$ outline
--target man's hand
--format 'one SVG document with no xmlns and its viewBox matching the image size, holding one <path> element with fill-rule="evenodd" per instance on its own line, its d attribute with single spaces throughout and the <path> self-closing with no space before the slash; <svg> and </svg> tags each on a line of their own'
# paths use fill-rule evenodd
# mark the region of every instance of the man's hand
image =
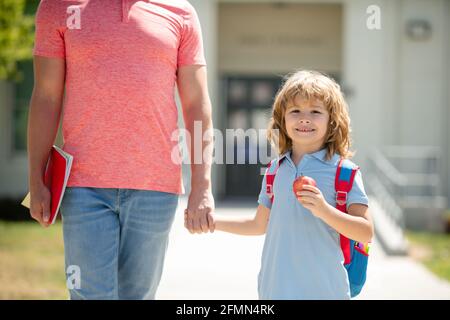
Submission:
<svg viewBox="0 0 450 320">
<path fill-rule="evenodd" d="M 31 217 L 40 223 L 44 227 L 48 227 L 50 224 L 49 218 L 50 218 L 51 199 L 51 195 L 49 190 L 45 185 L 41 184 L 41 185 L 34 187 L 30 189 L 30 213 Z"/>
<path fill-rule="evenodd" d="M 201 233 L 214 232 L 214 221 L 213 217 L 214 205 L 214 200 L 210 189 L 197 190 L 193 189 L 190 194 L 189 197 L 187 209 L 185 209 L 184 216 L 185 220 L 184 226 L 188 229 L 190 233 Z"/>
</svg>

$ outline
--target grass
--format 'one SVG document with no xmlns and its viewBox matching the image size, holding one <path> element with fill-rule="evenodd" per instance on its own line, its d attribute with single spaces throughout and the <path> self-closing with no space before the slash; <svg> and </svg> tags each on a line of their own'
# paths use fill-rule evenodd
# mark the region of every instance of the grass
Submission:
<svg viewBox="0 0 450 320">
<path fill-rule="evenodd" d="M 411 245 L 410 253 L 413 258 L 421 262 L 431 271 L 439 277 L 444 279 L 450 282 L 450 234 L 438 234 L 423 232 L 407 231 L 406 236 Z"/>
<path fill-rule="evenodd" d="M 38 223 L 30 222 L 0 222 L 0 299 L 68 299 L 65 283 L 64 264 L 64 250 L 62 234 L 62 227 L 60 221 L 48 228 L 41 227 Z"/>
</svg>

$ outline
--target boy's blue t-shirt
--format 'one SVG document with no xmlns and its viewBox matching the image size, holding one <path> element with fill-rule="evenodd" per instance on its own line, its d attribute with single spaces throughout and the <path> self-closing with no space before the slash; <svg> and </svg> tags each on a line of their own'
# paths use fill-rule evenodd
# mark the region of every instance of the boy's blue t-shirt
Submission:
<svg viewBox="0 0 450 320">
<path fill-rule="evenodd" d="M 331 160 L 326 160 L 326 148 L 314 153 L 305 155 L 296 167 L 289 152 L 280 157 L 287 157 L 282 162 L 277 172 L 274 184 L 274 201 L 272 205 L 266 191 L 266 181 L 264 177 L 258 202 L 271 210 L 265 238 L 260 271 L 258 278 L 258 293 L 260 299 L 350 299 L 350 292 L 347 273 L 343 265 L 344 258 L 340 247 L 339 234 L 322 220 L 316 217 L 299 203 L 293 192 L 292 186 L 296 177 L 303 175 L 313 178 L 328 203 L 335 208 L 335 174 L 340 157 L 336 153 Z M 354 179 L 353 186 L 347 197 L 347 208 L 350 204 L 357 203 L 368 205 L 368 198 L 364 190 L 360 169 Z"/>
</svg>

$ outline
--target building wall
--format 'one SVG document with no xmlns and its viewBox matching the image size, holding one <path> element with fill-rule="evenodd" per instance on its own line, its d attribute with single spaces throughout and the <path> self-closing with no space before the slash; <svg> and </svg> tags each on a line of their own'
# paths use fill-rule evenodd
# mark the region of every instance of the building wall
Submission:
<svg viewBox="0 0 450 320">
<path fill-rule="evenodd" d="M 334 74 L 340 74 L 342 57 L 341 53 L 342 37 L 341 4 L 319 4 L 289 3 L 281 5 L 269 3 L 219 3 L 219 61 L 218 65 L 220 74 L 243 74 L 247 75 L 270 74 L 285 74 L 299 68 L 319 69 Z"/>
<path fill-rule="evenodd" d="M 444 123 L 442 121 L 442 114 L 446 101 L 446 69 L 442 67 L 446 65 L 445 46 L 448 35 L 445 29 L 445 22 L 446 16 L 444 0 L 423 1 L 413 0 L 403 1 L 401 13 L 399 17 L 399 28 L 405 27 L 407 22 L 418 17 L 431 23 L 431 39 L 420 41 L 415 41 L 402 34 L 400 40 L 400 48 L 399 73 L 402 80 L 399 85 L 400 103 L 400 112 L 403 118 L 400 122 L 400 143 L 405 144 L 430 145 L 443 146 L 446 139 L 443 134 Z M 434 111 L 429 110 L 436 107 Z"/>
<path fill-rule="evenodd" d="M 345 1 L 344 74 L 344 83 L 349 92 L 348 99 L 353 123 L 355 146 L 358 152 L 356 159 L 363 164 L 371 148 L 386 145 L 438 146 L 442 151 L 442 163 L 441 178 L 444 185 L 444 194 L 449 195 L 448 174 L 450 170 L 448 163 L 448 116 L 449 98 L 447 93 L 449 80 L 448 66 L 449 62 L 448 47 L 448 35 L 449 3 L 443 0 L 421 1 L 350 1 Z M 407 23 L 417 19 L 429 22 L 431 26 L 431 35 L 428 39 L 416 40 L 407 35 Z M 369 30 L 366 26 L 367 15 L 365 11 L 368 6 L 376 3 L 381 9 L 382 19 L 381 30 Z"/>
</svg>

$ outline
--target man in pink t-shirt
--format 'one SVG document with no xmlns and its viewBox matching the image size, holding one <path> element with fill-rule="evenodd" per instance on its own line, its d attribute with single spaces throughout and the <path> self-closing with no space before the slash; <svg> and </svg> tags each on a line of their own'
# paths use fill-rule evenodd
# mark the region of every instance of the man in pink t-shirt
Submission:
<svg viewBox="0 0 450 320">
<path fill-rule="evenodd" d="M 50 195 L 42 179 L 49 153 L 54 142 L 61 115 L 64 144 L 63 149 L 74 156 L 73 167 L 61 207 L 63 224 L 66 268 L 79 272 L 80 283 L 69 285 L 70 296 L 74 299 L 131 299 L 154 298 L 161 275 L 169 233 L 180 194 L 184 193 L 180 163 L 172 159 L 173 151 L 178 149 L 178 141 L 172 138 L 177 129 L 178 114 L 174 94 L 177 86 L 182 106 L 185 125 L 193 138 L 195 121 L 201 121 L 203 133 L 212 129 L 211 106 L 207 88 L 206 69 L 200 25 L 194 8 L 185 0 L 119 0 L 75 0 L 71 1 L 41 0 L 36 16 L 36 32 L 34 52 L 35 84 L 31 100 L 28 132 L 29 180 L 31 195 L 31 216 L 44 226 L 48 226 Z M 207 232 L 213 228 L 212 214 L 214 203 L 211 191 L 211 169 L 209 161 L 191 165 L 192 175 L 187 211 L 187 227 L 191 233 Z M 196 152 L 205 150 L 208 160 L 212 151 L 205 140 Z M 195 145 L 187 144 L 193 150 Z"/>
</svg>

